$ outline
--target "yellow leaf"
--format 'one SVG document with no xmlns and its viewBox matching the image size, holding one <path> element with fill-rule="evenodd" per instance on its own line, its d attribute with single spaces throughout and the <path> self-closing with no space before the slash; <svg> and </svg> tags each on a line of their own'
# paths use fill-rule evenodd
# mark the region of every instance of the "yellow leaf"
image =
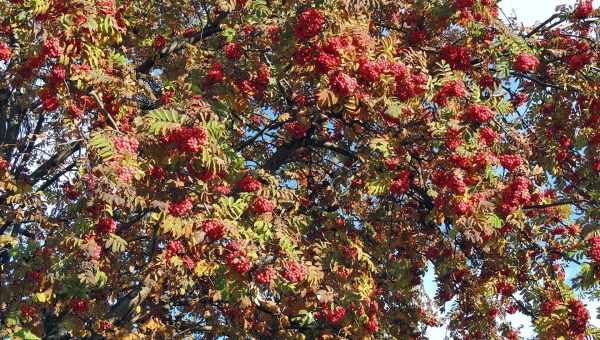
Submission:
<svg viewBox="0 0 600 340">
<path fill-rule="evenodd" d="M 38 302 L 43 303 L 47 302 L 50 300 L 52 293 L 52 289 L 50 288 L 45 291 L 40 293 L 35 294 L 35 298 Z"/>
<path fill-rule="evenodd" d="M 206 276 L 211 274 L 214 269 L 214 266 L 209 264 L 206 261 L 202 260 L 198 262 L 197 261 L 194 271 L 195 274 L 200 277 Z"/>
<path fill-rule="evenodd" d="M 165 327 L 163 323 L 161 321 L 154 318 L 151 318 L 147 323 L 142 326 L 143 331 L 144 330 L 151 331 L 159 330 L 160 331 L 164 329 Z"/>
<path fill-rule="evenodd" d="M 12 245 L 16 244 L 16 239 L 13 237 L 9 235 L 0 235 L 0 247 L 2 247 L 6 245 Z"/>
<path fill-rule="evenodd" d="M 286 113 L 281 114 L 278 118 L 278 121 L 281 122 L 287 121 L 290 117 L 290 114 L 286 112 Z"/>
</svg>

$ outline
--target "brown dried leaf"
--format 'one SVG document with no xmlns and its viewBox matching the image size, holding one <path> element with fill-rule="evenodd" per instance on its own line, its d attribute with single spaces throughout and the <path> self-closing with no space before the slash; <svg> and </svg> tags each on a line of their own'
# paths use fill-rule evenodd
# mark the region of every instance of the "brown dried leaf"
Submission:
<svg viewBox="0 0 600 340">
<path fill-rule="evenodd" d="M 338 97 L 335 93 L 328 89 L 321 89 L 317 94 L 317 104 L 319 108 L 324 109 L 332 107 L 338 103 L 339 102 L 339 98 Z"/>
</svg>

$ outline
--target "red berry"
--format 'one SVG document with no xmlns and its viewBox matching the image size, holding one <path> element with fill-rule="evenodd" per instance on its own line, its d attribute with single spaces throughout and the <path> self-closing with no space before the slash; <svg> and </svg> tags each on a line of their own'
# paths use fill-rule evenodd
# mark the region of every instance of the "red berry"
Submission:
<svg viewBox="0 0 600 340">
<path fill-rule="evenodd" d="M 305 10 L 299 15 L 298 20 L 294 27 L 294 34 L 299 40 L 304 41 L 308 40 L 320 33 L 322 29 L 325 22 L 324 16 L 316 9 L 311 8 Z"/>
<path fill-rule="evenodd" d="M 117 228 L 117 224 L 115 220 L 109 217 L 100 220 L 96 225 L 96 230 L 97 232 L 102 234 L 113 233 L 115 232 Z"/>
<path fill-rule="evenodd" d="M 514 62 L 513 66 L 517 71 L 525 73 L 532 71 L 535 71 L 538 67 L 540 63 L 538 59 L 534 56 L 524 53 L 520 53 L 516 58 Z"/>
<path fill-rule="evenodd" d="M 261 196 L 258 196 L 254 201 L 252 205 L 252 210 L 257 214 L 261 214 L 271 212 L 275 209 L 276 205 L 271 201 L 265 197 Z"/>
<path fill-rule="evenodd" d="M 266 267 L 256 273 L 256 281 L 261 284 L 270 284 L 275 277 L 277 273 L 276 272 L 272 267 Z"/>
<path fill-rule="evenodd" d="M 225 225 L 222 221 L 214 219 L 210 220 L 207 220 L 203 221 L 202 226 L 203 231 L 204 231 L 211 240 L 217 240 L 221 239 L 224 235 L 225 231 Z"/>
<path fill-rule="evenodd" d="M 294 283 L 302 281 L 305 279 L 308 273 L 304 265 L 295 261 L 291 261 L 287 263 L 285 272 L 282 274 L 284 278 L 290 282 Z"/>
</svg>

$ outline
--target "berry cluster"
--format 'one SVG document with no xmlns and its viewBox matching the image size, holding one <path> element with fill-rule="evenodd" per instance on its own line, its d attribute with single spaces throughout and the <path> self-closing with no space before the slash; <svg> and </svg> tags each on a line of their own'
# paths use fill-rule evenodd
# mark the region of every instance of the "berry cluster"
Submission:
<svg viewBox="0 0 600 340">
<path fill-rule="evenodd" d="M 298 121 L 291 121 L 293 122 L 289 122 L 284 125 L 284 129 L 295 139 L 299 139 L 305 136 L 308 130 L 306 126 Z"/>
<path fill-rule="evenodd" d="M 75 298 L 70 301 L 69 305 L 72 310 L 77 313 L 84 313 L 87 311 L 88 305 L 88 301 L 83 299 Z"/>
<path fill-rule="evenodd" d="M 514 171 L 517 168 L 523 164 L 523 162 L 522 158 L 518 155 L 514 154 L 515 155 L 503 155 L 499 157 L 501 165 L 505 168 L 510 171 Z"/>
<path fill-rule="evenodd" d="M 540 63 L 537 57 L 524 53 L 520 53 L 516 58 L 513 64 L 514 69 L 520 72 L 527 73 L 533 71 L 537 69 Z"/>
<path fill-rule="evenodd" d="M 216 193 L 226 196 L 228 196 L 231 192 L 232 191 L 231 186 L 227 183 L 220 183 L 222 184 L 218 184 L 212 187 L 212 190 Z"/>
<path fill-rule="evenodd" d="M 262 63 L 257 71 L 257 72 L 256 76 L 254 80 L 254 86 L 259 92 L 264 90 L 269 84 L 270 81 L 271 71 L 268 65 Z"/>
<path fill-rule="evenodd" d="M 549 316 L 557 309 L 560 304 L 560 302 L 556 300 L 549 300 L 544 302 L 541 306 L 541 311 L 544 316 Z"/>
<path fill-rule="evenodd" d="M 317 35 L 322 31 L 325 20 L 323 14 L 315 9 L 311 8 L 305 10 L 299 15 L 298 20 L 294 27 L 294 34 L 298 39 L 302 41 L 306 41 Z"/>
<path fill-rule="evenodd" d="M 1 155 L 0 158 L 0 171 L 4 171 L 4 170 L 8 169 L 9 165 L 8 161 L 6 161 Z"/>
<path fill-rule="evenodd" d="M 157 180 L 160 181 L 166 178 L 167 173 L 166 173 L 165 169 L 159 166 L 155 166 L 151 168 L 149 173 L 152 178 Z"/>
<path fill-rule="evenodd" d="M 198 127 L 190 128 L 182 127 L 178 128 L 163 138 L 163 142 L 168 143 L 174 143 L 181 152 L 196 153 L 200 151 L 203 145 L 205 145 L 207 141 L 207 134 L 205 128 Z"/>
<path fill-rule="evenodd" d="M 51 86 L 58 86 L 58 85 L 66 80 L 66 72 L 65 68 L 61 65 L 56 64 L 52 68 L 49 77 L 49 82 Z"/>
<path fill-rule="evenodd" d="M 79 197 L 79 193 L 77 189 L 71 184 L 69 183 L 65 183 L 65 184 L 63 187 L 63 192 L 69 199 L 74 200 L 78 198 Z"/>
<path fill-rule="evenodd" d="M 238 44 L 236 43 L 227 43 L 223 48 L 224 53 L 227 59 L 238 61 L 237 60 L 241 59 L 242 56 L 244 52 L 243 48 Z"/>
<path fill-rule="evenodd" d="M 600 264 L 600 236 L 595 236 L 590 239 L 591 247 L 589 251 L 589 254 L 592 260 L 597 263 Z"/>
<path fill-rule="evenodd" d="M 467 108 L 465 115 L 465 120 L 475 123 L 483 123 L 487 122 L 491 120 L 495 117 L 495 112 L 488 107 L 484 105 L 477 104 L 473 104 Z"/>
<path fill-rule="evenodd" d="M 181 258 L 181 259 L 185 267 L 190 270 L 194 269 L 195 265 L 195 264 L 194 260 L 190 257 L 186 255 Z"/>
<path fill-rule="evenodd" d="M 161 50 L 165 47 L 167 42 L 165 38 L 161 34 L 157 34 L 154 39 L 153 43 L 153 47 L 157 50 Z"/>
<path fill-rule="evenodd" d="M 166 90 L 165 92 L 164 90 L 160 97 L 160 101 L 163 105 L 167 105 L 173 102 L 176 95 L 176 92 L 172 90 Z"/>
<path fill-rule="evenodd" d="M 376 317 L 374 315 L 370 315 L 365 327 L 370 333 L 375 333 L 378 331 L 379 327 L 378 321 Z"/>
<path fill-rule="evenodd" d="M 462 46 L 452 45 L 447 45 L 441 49 L 442 59 L 450 65 L 452 69 L 466 71 L 470 69 L 471 65 L 471 56 L 469 52 L 468 48 Z"/>
<path fill-rule="evenodd" d="M 202 229 L 211 240 L 217 240 L 222 239 L 225 233 L 225 225 L 221 220 L 212 219 L 203 221 L 202 225 Z"/>
<path fill-rule="evenodd" d="M 492 146 L 496 140 L 497 139 L 497 135 L 494 130 L 488 127 L 484 127 L 479 130 L 479 136 L 481 141 L 487 146 Z"/>
<path fill-rule="evenodd" d="M 120 164 L 116 164 L 114 167 L 116 168 L 117 176 L 122 183 L 130 183 L 134 178 L 137 172 L 136 168 L 131 166 L 125 166 Z"/>
<path fill-rule="evenodd" d="M 204 81 L 204 86 L 207 87 L 222 82 L 224 78 L 224 74 L 222 68 L 222 64 L 220 63 L 213 63 L 207 73 L 206 77 Z"/>
<path fill-rule="evenodd" d="M 527 177 L 520 176 L 515 178 L 511 184 L 503 190 L 502 195 L 502 202 L 499 208 L 500 212 L 507 215 L 517 210 L 519 206 L 529 203 L 531 200 L 531 195 L 529 191 L 531 186 L 531 182 Z"/>
<path fill-rule="evenodd" d="M 173 240 L 169 242 L 167 246 L 167 252 L 173 255 L 175 255 L 180 254 L 184 252 L 184 247 L 180 240 Z"/>
<path fill-rule="evenodd" d="M 260 182 L 253 177 L 249 175 L 246 175 L 238 184 L 241 191 L 244 192 L 254 192 L 260 190 L 262 186 Z"/>
<path fill-rule="evenodd" d="M 407 73 L 403 73 L 399 72 L 395 77 L 395 94 L 401 101 L 406 101 L 412 98 L 420 96 L 426 92 L 426 87 L 428 79 L 426 75 L 422 73 L 409 75 Z M 394 72 L 398 71 L 398 69 L 395 69 Z M 392 64 L 395 65 L 402 65 L 400 64 Z"/>
<path fill-rule="evenodd" d="M 62 53 L 62 49 L 60 45 L 60 41 L 55 37 L 49 37 L 44 41 L 43 46 L 43 53 L 47 56 L 51 58 L 56 58 L 60 57 Z"/>
<path fill-rule="evenodd" d="M 516 290 L 515 286 L 511 283 L 505 281 L 501 281 L 496 284 L 496 290 L 501 294 L 504 296 L 508 297 L 512 295 Z"/>
<path fill-rule="evenodd" d="M 449 98 L 453 97 L 457 98 L 461 98 L 465 96 L 467 91 L 464 83 L 460 80 L 456 80 L 452 81 L 449 81 L 444 84 L 438 93 L 434 96 L 433 101 L 437 104 L 441 106 L 447 106 Z"/>
<path fill-rule="evenodd" d="M 117 152 L 121 153 L 126 152 L 127 152 L 133 155 L 137 154 L 137 149 L 138 151 L 139 144 L 138 140 L 134 137 L 124 137 L 118 136 L 113 139 L 113 144 Z"/>
<path fill-rule="evenodd" d="M 454 8 L 458 10 L 461 10 L 470 9 L 474 6 L 475 2 L 474 0 L 455 0 L 454 4 Z"/>
<path fill-rule="evenodd" d="M 96 225 L 96 232 L 103 234 L 113 233 L 116 231 L 117 227 L 117 222 L 113 219 L 109 217 L 104 218 L 100 219 Z"/>
<path fill-rule="evenodd" d="M 254 201 L 252 205 L 252 210 L 257 214 L 261 214 L 271 212 L 275 209 L 276 205 L 276 204 L 267 198 L 262 196 L 258 196 Z"/>
<path fill-rule="evenodd" d="M 358 69 L 359 79 L 366 84 L 370 84 L 379 81 L 379 80 L 384 69 L 382 64 L 371 61 L 366 58 L 359 59 L 359 67 Z"/>
<path fill-rule="evenodd" d="M 45 111 L 50 112 L 56 110 L 60 105 L 55 92 L 47 89 L 45 89 L 41 91 L 40 90 L 39 95 L 40 99 L 42 103 L 42 106 Z"/>
<path fill-rule="evenodd" d="M 32 317 L 36 315 L 37 313 L 37 311 L 35 307 L 24 304 L 23 303 L 20 307 L 21 316 L 26 318 L 28 317 Z"/>
<path fill-rule="evenodd" d="M 5 42 L 0 42 L 0 61 L 7 62 L 11 57 L 11 52 L 8 46 Z"/>
<path fill-rule="evenodd" d="M 267 267 L 258 271 L 256 274 L 256 281 L 260 284 L 270 284 L 276 276 L 277 272 L 271 267 Z"/>
<path fill-rule="evenodd" d="M 583 18 L 587 17 L 591 15 L 593 11 L 593 7 L 592 0 L 584 0 L 580 3 L 579 3 L 574 12 L 575 17 L 578 18 Z"/>
<path fill-rule="evenodd" d="M 323 309 L 323 314 L 325 318 L 329 323 L 334 325 L 338 324 L 345 318 L 346 314 L 346 310 L 343 306 L 339 305 L 332 308 L 329 306 L 325 306 Z"/>
<path fill-rule="evenodd" d="M 288 261 L 285 272 L 282 274 L 284 278 L 290 282 L 294 283 L 302 281 L 306 278 L 308 273 L 304 265 L 295 261 Z"/>
<path fill-rule="evenodd" d="M 295 51 L 292 57 L 295 64 L 300 65 L 300 66 L 305 65 L 311 61 L 314 53 L 315 49 L 311 47 L 301 47 Z"/>
<path fill-rule="evenodd" d="M 186 214 L 192 210 L 193 206 L 192 202 L 190 198 L 187 197 L 182 200 L 178 202 L 170 202 L 168 208 L 170 214 L 174 216 L 181 216 Z"/>
<path fill-rule="evenodd" d="M 570 330 L 574 335 L 578 335 L 586 333 L 587 324 L 589 319 L 589 314 L 586 308 L 582 302 L 578 300 L 571 300 L 568 305 L 569 311 Z"/>
<path fill-rule="evenodd" d="M 466 185 L 463 178 L 457 174 L 455 173 L 451 173 L 447 178 L 446 185 L 450 191 L 456 194 L 463 195 L 466 191 Z"/>
<path fill-rule="evenodd" d="M 401 171 L 400 171 L 395 180 L 392 181 L 390 186 L 390 190 L 393 194 L 398 195 L 402 194 L 408 191 L 409 187 L 410 172 L 407 170 L 403 170 Z"/>
<path fill-rule="evenodd" d="M 344 73 L 340 72 L 335 72 L 329 79 L 330 88 L 338 95 L 342 97 L 346 97 L 351 95 L 355 92 L 358 87 L 358 84 L 355 78 Z"/>
<path fill-rule="evenodd" d="M 317 56 L 315 60 L 315 67 L 317 72 L 323 74 L 327 73 L 332 70 L 336 68 L 341 64 L 341 60 L 339 56 L 334 54 L 329 53 L 322 49 Z M 298 62 L 302 62 L 306 59 L 300 59 L 302 58 L 306 58 L 307 55 L 299 55 L 298 58 Z"/>
<path fill-rule="evenodd" d="M 226 246 L 227 256 L 227 265 L 239 274 L 242 275 L 246 273 L 250 270 L 251 266 L 250 260 L 249 260 L 245 251 L 241 250 L 239 243 L 235 242 L 231 242 Z"/>
</svg>

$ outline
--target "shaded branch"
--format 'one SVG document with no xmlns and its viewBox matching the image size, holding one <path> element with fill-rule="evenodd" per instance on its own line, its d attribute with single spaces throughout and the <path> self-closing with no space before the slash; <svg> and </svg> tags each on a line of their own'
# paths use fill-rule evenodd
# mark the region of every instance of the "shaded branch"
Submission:
<svg viewBox="0 0 600 340">
<path fill-rule="evenodd" d="M 559 17 L 559 14 L 555 13 L 549 18 L 537 26 L 524 37 L 527 37 L 528 38 L 532 36 L 541 30 L 548 24 L 558 17 Z"/>
<path fill-rule="evenodd" d="M 76 152 L 81 148 L 81 142 L 76 142 L 66 149 L 58 152 L 35 170 L 29 177 L 30 183 L 35 183 L 47 175 L 49 171 L 58 166 L 64 161 Z"/>
<path fill-rule="evenodd" d="M 533 205 L 523 207 L 523 209 L 529 210 L 538 209 L 542 209 L 559 206 L 568 205 L 576 205 L 579 203 L 589 203 L 593 205 L 594 205 L 598 204 L 594 201 L 580 200 L 561 200 L 563 201 L 559 201 L 547 204 Z"/>
<path fill-rule="evenodd" d="M 227 12 L 222 12 L 217 17 L 214 22 L 210 22 L 200 31 L 195 33 L 190 37 L 181 41 L 176 41 L 165 47 L 157 54 L 147 59 L 135 69 L 137 73 L 148 73 L 152 68 L 156 62 L 170 55 L 171 53 L 179 51 L 185 48 L 186 43 L 194 44 L 205 38 L 213 35 L 221 31 L 220 24 L 226 18 L 228 14 Z"/>
</svg>

